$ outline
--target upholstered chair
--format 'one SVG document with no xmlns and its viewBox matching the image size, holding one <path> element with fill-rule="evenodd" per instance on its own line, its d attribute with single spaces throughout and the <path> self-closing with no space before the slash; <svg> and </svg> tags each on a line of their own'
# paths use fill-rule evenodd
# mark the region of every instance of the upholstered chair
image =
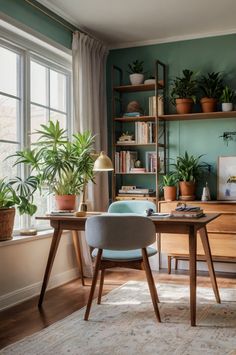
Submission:
<svg viewBox="0 0 236 355">
<path fill-rule="evenodd" d="M 108 211 L 110 213 L 134 213 L 142 215 L 146 215 L 146 210 L 151 209 L 155 212 L 156 212 L 156 205 L 152 202 L 148 200 L 121 200 L 123 201 L 118 201 L 114 202 L 109 206 Z"/>
<path fill-rule="evenodd" d="M 161 321 L 158 306 L 158 297 L 154 281 L 150 267 L 148 257 L 156 254 L 156 250 L 148 246 L 154 243 L 156 238 L 155 227 L 152 221 L 147 217 L 134 214 L 127 214 L 114 213 L 101 215 L 91 217 L 87 219 L 85 229 L 87 242 L 90 247 L 95 248 L 93 251 L 93 256 L 96 256 L 95 269 L 88 301 L 85 314 L 84 319 L 88 320 L 94 293 L 100 269 L 102 272 L 102 276 L 99 291 L 99 304 L 101 301 L 102 290 L 105 268 L 122 267 L 138 269 L 144 268 L 150 292 L 155 314 L 159 322 Z"/>
</svg>

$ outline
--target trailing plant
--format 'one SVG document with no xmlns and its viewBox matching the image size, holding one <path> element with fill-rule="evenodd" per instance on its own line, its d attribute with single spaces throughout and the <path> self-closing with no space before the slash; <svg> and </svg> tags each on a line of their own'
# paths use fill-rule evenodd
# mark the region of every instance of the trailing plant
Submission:
<svg viewBox="0 0 236 355">
<path fill-rule="evenodd" d="M 196 95 L 195 97 L 196 91 L 196 85 L 197 81 L 195 79 L 195 75 L 193 71 L 186 69 L 182 71 L 184 72 L 182 77 L 177 77 L 173 80 L 172 87 L 170 95 L 172 104 L 175 104 L 175 100 L 179 98 L 189 98 L 193 99 L 194 103 L 196 100 Z"/>
<path fill-rule="evenodd" d="M 93 179 L 93 171 L 94 159 L 91 154 L 93 150 L 94 137 L 89 131 L 74 134 L 72 141 L 69 141 L 66 134 L 66 130 L 60 128 L 58 120 L 55 124 L 51 121 L 46 125 L 41 125 L 41 129 L 35 132 L 40 135 L 38 141 L 34 145 L 34 149 L 25 149 L 18 152 L 12 156 L 18 157 L 15 164 L 25 164 L 29 166 L 31 176 L 38 180 L 38 188 L 46 187 L 52 192 L 59 195 L 74 194 L 78 194 L 82 191 L 84 184 Z"/>
<path fill-rule="evenodd" d="M 192 155 L 189 155 L 186 150 L 184 156 L 178 156 L 175 164 L 171 164 L 174 165 L 176 178 L 180 181 L 192 181 L 194 182 L 200 175 L 202 171 L 205 167 L 209 167 L 208 164 L 204 163 L 200 163 L 200 159 L 203 155 L 196 156 Z"/>
<path fill-rule="evenodd" d="M 202 93 L 202 97 L 205 97 L 219 99 L 222 94 L 223 88 L 223 79 L 221 78 L 221 74 L 218 72 L 210 72 L 212 73 L 208 73 L 200 78 L 198 82 L 199 86 L 200 89 Z"/>
<path fill-rule="evenodd" d="M 230 88 L 226 85 L 223 89 L 222 94 L 220 98 L 220 101 L 223 103 L 233 103 L 235 96 L 235 92 L 234 90 Z"/>
<path fill-rule="evenodd" d="M 129 71 L 128 72 L 129 74 L 133 74 L 137 73 L 142 74 L 143 72 L 143 67 L 144 61 L 134 60 L 136 61 L 134 61 L 130 64 L 128 64 Z"/>
</svg>

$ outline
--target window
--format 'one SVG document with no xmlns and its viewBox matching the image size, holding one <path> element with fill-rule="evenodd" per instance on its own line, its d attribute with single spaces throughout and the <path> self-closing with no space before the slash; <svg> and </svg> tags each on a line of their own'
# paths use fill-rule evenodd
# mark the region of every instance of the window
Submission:
<svg viewBox="0 0 236 355">
<path fill-rule="evenodd" d="M 0 178 L 4 177 L 8 178 L 16 176 L 24 177 L 27 176 L 27 168 L 12 167 L 14 159 L 5 160 L 6 157 L 12 154 L 17 150 L 32 145 L 37 139 L 37 134 L 32 134 L 35 130 L 40 129 L 40 124 L 46 124 L 50 119 L 54 121 L 58 120 L 61 126 L 70 132 L 71 128 L 70 96 L 71 74 L 69 70 L 55 62 L 34 54 L 27 50 L 17 48 L 10 44 L 3 41 L 0 44 L 0 149 Z M 37 228 L 43 228 L 48 226 L 42 224 L 42 222 L 25 216 L 17 216 L 15 220 L 15 230 L 31 226 L 37 226 Z M 35 196 L 35 202 L 38 207 L 37 214 L 40 215 L 44 214 L 49 208 L 50 200 L 37 194 Z"/>
</svg>

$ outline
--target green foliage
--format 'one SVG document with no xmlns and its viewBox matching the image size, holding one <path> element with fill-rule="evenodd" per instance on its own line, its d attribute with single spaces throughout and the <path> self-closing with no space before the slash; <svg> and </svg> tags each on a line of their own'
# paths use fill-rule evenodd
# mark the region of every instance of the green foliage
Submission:
<svg viewBox="0 0 236 355">
<path fill-rule="evenodd" d="M 199 79 L 199 87 L 202 92 L 203 95 L 201 96 L 205 97 L 219 99 L 222 94 L 223 88 L 223 81 L 219 72 L 210 72 L 212 73 L 207 73 L 207 75 L 203 76 Z"/>
<path fill-rule="evenodd" d="M 10 185 L 3 179 L 1 179 L 0 182 L 0 208 L 9 208 L 14 206 L 17 201 L 17 197 L 14 191 Z"/>
<path fill-rule="evenodd" d="M 17 157 L 15 164 L 25 164 L 29 166 L 31 170 L 29 173 L 37 179 L 39 188 L 47 186 L 49 191 L 60 195 L 71 194 L 79 194 L 82 190 L 84 184 L 93 179 L 93 170 L 94 160 L 91 154 L 94 141 L 94 136 L 88 131 L 73 135 L 73 140 L 69 141 L 66 135 L 66 131 L 60 128 L 58 120 L 55 124 L 50 120 L 47 125 L 41 125 L 41 129 L 35 132 L 41 135 L 38 140 L 34 145 L 35 149 L 27 149 L 16 152 L 15 156 Z"/>
<path fill-rule="evenodd" d="M 162 176 L 162 185 L 165 186 L 176 186 L 178 180 L 175 173 L 172 172 L 172 173 L 167 174 Z"/>
<path fill-rule="evenodd" d="M 203 155 L 198 156 L 196 157 L 185 152 L 186 153 L 182 156 L 178 156 L 177 159 L 176 164 L 172 164 L 174 167 L 176 176 L 179 181 L 195 181 L 199 176 L 202 170 L 202 166 L 199 161 L 200 161 L 200 159 Z"/>
<path fill-rule="evenodd" d="M 130 64 L 128 64 L 129 71 L 128 72 L 129 74 L 140 73 L 140 74 L 143 73 L 143 67 L 144 61 L 134 60 L 136 61 L 134 61 Z"/>
<path fill-rule="evenodd" d="M 195 75 L 193 71 L 186 69 L 182 71 L 184 72 L 182 77 L 176 77 L 173 81 L 172 87 L 170 95 L 172 104 L 175 104 L 175 99 L 180 98 L 192 98 L 195 103 L 196 97 L 195 98 L 196 90 L 196 84 Z"/>
<path fill-rule="evenodd" d="M 224 103 L 233 103 L 235 96 L 235 92 L 234 90 L 230 88 L 226 85 L 223 89 L 222 94 L 220 98 L 221 102 Z"/>
</svg>

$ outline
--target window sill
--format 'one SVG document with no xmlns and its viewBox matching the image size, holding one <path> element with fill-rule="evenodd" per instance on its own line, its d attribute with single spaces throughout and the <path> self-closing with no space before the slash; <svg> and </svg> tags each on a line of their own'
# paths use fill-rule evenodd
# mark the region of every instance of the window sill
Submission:
<svg viewBox="0 0 236 355">
<path fill-rule="evenodd" d="M 1 241 L 0 243 L 0 247 L 7 246 L 15 244 L 23 243 L 27 242 L 34 241 L 41 239 L 52 237 L 53 232 L 50 228 L 50 230 L 38 231 L 37 235 L 29 236 L 25 236 L 15 235 L 11 240 Z"/>
</svg>

